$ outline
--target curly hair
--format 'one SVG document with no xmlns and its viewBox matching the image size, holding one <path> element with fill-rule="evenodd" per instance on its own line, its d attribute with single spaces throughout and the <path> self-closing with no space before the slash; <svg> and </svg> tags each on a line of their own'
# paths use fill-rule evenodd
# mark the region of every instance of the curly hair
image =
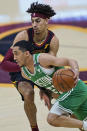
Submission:
<svg viewBox="0 0 87 131">
<path fill-rule="evenodd" d="M 49 18 L 55 15 L 56 14 L 54 10 L 53 10 L 51 6 L 50 8 L 50 6 L 45 4 L 41 4 L 37 2 L 35 2 L 31 4 L 30 8 L 28 8 L 27 12 L 30 13 L 39 13 L 44 15 L 48 17 L 46 18 Z"/>
</svg>

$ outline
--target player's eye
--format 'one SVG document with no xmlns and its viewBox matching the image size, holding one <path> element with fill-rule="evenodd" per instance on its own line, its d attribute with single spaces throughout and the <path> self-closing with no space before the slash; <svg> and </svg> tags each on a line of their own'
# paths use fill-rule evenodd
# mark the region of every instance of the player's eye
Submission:
<svg viewBox="0 0 87 131">
<path fill-rule="evenodd" d="M 41 21 L 39 20 L 35 21 L 38 23 Z"/>
<path fill-rule="evenodd" d="M 15 54 L 17 57 L 18 53 L 19 52 L 14 52 L 14 56 Z"/>
<path fill-rule="evenodd" d="M 37 18 L 36 23 L 38 23 L 42 20 L 38 19 Z"/>
</svg>

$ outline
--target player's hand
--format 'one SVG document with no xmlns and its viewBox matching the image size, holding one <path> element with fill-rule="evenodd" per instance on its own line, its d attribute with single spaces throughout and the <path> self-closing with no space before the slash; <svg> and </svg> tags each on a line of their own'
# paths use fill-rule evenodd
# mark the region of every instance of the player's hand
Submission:
<svg viewBox="0 0 87 131">
<path fill-rule="evenodd" d="M 53 93 L 52 92 L 52 96 L 55 100 L 56 99 L 59 97 L 59 94 Z"/>
<path fill-rule="evenodd" d="M 72 70 L 74 73 L 74 77 L 75 83 L 74 81 L 75 84 L 73 85 L 76 85 L 78 81 L 79 77 L 79 70 L 76 68 Z"/>
<path fill-rule="evenodd" d="M 47 106 L 50 111 L 51 106 L 51 102 L 49 98 L 44 92 L 45 91 L 40 90 L 39 95 L 40 95 L 40 99 L 43 100 L 44 100 L 45 105 Z"/>
</svg>

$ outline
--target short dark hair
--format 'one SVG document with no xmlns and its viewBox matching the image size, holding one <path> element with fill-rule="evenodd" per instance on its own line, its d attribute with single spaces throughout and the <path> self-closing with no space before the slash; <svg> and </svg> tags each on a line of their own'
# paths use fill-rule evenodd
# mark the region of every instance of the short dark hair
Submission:
<svg viewBox="0 0 87 131">
<path fill-rule="evenodd" d="M 27 12 L 30 13 L 39 13 L 44 15 L 48 17 L 46 18 L 49 18 L 55 15 L 56 14 L 54 10 L 53 10 L 51 6 L 50 8 L 50 6 L 45 4 L 41 4 L 37 2 L 35 2 L 31 4 L 30 8 L 28 8 Z"/>
<path fill-rule="evenodd" d="M 18 46 L 21 51 L 23 52 L 28 51 L 32 54 L 33 48 L 31 42 L 23 40 L 20 41 L 16 42 L 18 43 L 15 43 L 13 47 L 14 47 Z"/>
</svg>

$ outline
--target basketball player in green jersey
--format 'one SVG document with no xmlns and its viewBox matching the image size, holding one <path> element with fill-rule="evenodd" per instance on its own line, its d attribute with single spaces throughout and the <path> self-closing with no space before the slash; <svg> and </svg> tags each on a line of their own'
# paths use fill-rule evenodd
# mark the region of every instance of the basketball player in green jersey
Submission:
<svg viewBox="0 0 87 131">
<path fill-rule="evenodd" d="M 18 64 L 21 68 L 22 75 L 23 77 L 32 81 L 37 85 L 40 87 L 41 86 L 42 88 L 46 88 L 56 93 L 60 94 L 59 98 L 58 98 L 53 106 L 50 111 L 47 118 L 48 123 L 56 127 L 62 127 L 77 128 L 84 129 L 84 131 L 87 131 L 87 124 L 86 120 L 87 114 L 87 87 L 84 83 L 84 82 L 79 79 L 78 80 L 79 72 L 79 68 L 77 63 L 75 60 L 64 58 L 58 58 L 49 54 L 45 53 L 36 54 L 32 55 L 33 49 L 27 42 L 28 41 L 19 41 L 14 45 L 13 50 L 14 58 Z M 53 74 L 56 70 L 56 68 L 59 69 L 63 67 L 61 66 L 70 66 L 72 70 L 73 70 L 75 74 L 74 79 L 75 77 L 75 82 L 76 86 L 72 89 L 70 91 L 63 93 L 58 92 L 54 87 L 52 84 L 52 78 Z M 78 118 L 76 119 L 70 117 L 69 118 L 70 114 L 73 114 Z"/>
</svg>

